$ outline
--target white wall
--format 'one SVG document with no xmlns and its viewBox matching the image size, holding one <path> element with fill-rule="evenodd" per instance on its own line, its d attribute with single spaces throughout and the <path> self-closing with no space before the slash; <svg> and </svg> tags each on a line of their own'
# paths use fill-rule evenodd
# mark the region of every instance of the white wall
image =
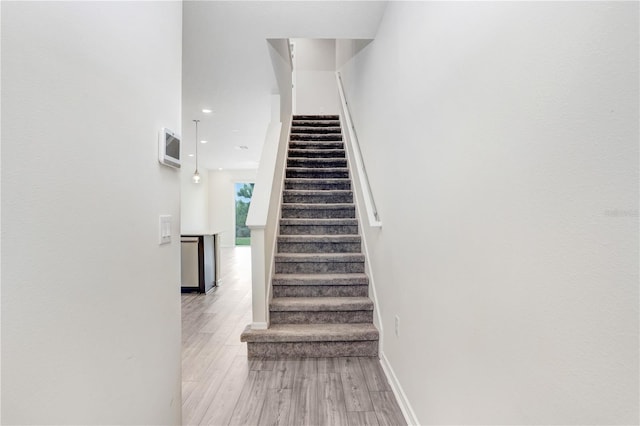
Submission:
<svg viewBox="0 0 640 426">
<path fill-rule="evenodd" d="M 296 114 L 338 114 L 338 97 L 335 79 L 336 60 L 335 45 L 335 39 L 292 39 L 295 45 L 294 63 L 295 77 Z"/>
<path fill-rule="evenodd" d="M 157 158 L 158 131 L 163 125 L 179 131 L 181 88 L 181 2 L 122 3 L 40 2 L 2 2 L 2 424 L 179 424 L 181 415 L 181 365 L 179 271 L 179 173 L 159 164 Z M 158 215 L 173 215 L 172 244 L 159 246 Z"/>
<path fill-rule="evenodd" d="M 385 334 L 384 351 L 421 424 L 638 424 L 638 38 L 638 3 L 390 2 L 375 40 L 343 67 L 348 98 L 383 223 L 382 231 L 366 229 Z M 400 336 L 393 335 L 395 314 L 400 316 Z"/>
<path fill-rule="evenodd" d="M 183 165 L 180 172 L 181 178 L 181 211 L 180 213 L 181 223 L 181 234 L 194 234 L 209 232 L 209 190 L 208 186 L 209 174 L 207 170 L 200 170 L 200 182 L 196 185 L 192 179 L 195 170 L 195 166 Z"/>
<path fill-rule="evenodd" d="M 235 183 L 251 183 L 255 182 L 257 170 L 216 170 L 214 171 L 209 171 L 209 210 L 210 218 L 209 227 L 212 232 L 221 233 L 220 238 L 220 243 L 222 247 L 231 247 L 235 246 Z"/>
<path fill-rule="evenodd" d="M 273 71 L 274 79 L 274 85 L 271 89 L 271 96 L 272 100 L 271 109 L 271 123 L 286 121 L 291 116 L 292 106 L 292 60 L 290 56 L 289 39 L 270 39 L 266 41 Z M 275 94 L 277 94 L 278 104 L 274 105 Z"/>
</svg>

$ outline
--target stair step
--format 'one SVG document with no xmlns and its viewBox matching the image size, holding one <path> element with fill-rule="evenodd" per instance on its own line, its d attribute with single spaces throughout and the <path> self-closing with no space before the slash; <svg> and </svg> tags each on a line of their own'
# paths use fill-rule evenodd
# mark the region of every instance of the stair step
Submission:
<svg viewBox="0 0 640 426">
<path fill-rule="evenodd" d="M 295 235 L 293 236 L 279 236 L 277 240 L 278 247 L 277 251 L 280 253 L 360 253 L 362 249 L 360 236 L 354 235 L 340 235 L 336 236 L 322 235 L 317 236 L 309 235 Z"/>
<path fill-rule="evenodd" d="M 302 263 L 314 262 L 323 263 L 329 263 L 336 262 L 341 263 L 364 262 L 364 255 L 360 253 L 346 254 L 331 254 L 320 253 L 312 255 L 306 254 L 275 254 L 275 262 Z"/>
<path fill-rule="evenodd" d="M 340 141 L 289 141 L 289 148 L 296 149 L 344 149 L 344 142 Z"/>
<path fill-rule="evenodd" d="M 360 253 L 315 253 L 311 254 L 305 253 L 280 253 L 275 255 L 275 274 L 299 274 L 310 273 L 314 274 L 323 273 L 364 273 L 364 255 Z"/>
<path fill-rule="evenodd" d="M 340 126 L 340 122 L 337 120 L 314 120 L 300 119 L 292 121 L 292 127 L 336 127 Z"/>
<path fill-rule="evenodd" d="M 333 235 L 358 234 L 358 224 L 357 219 L 290 219 L 284 218 L 280 220 L 280 235 Z"/>
<path fill-rule="evenodd" d="M 340 179 L 349 178 L 349 172 L 348 168 L 344 167 L 311 168 L 303 167 L 287 167 L 286 172 L 286 178 L 298 178 L 321 179 Z"/>
<path fill-rule="evenodd" d="M 347 168 L 347 162 L 346 158 L 287 158 L 287 166 L 290 167 L 315 168 Z"/>
<path fill-rule="evenodd" d="M 352 274 L 274 274 L 272 282 L 273 297 L 368 297 L 368 278 L 366 274 L 350 273 Z"/>
<path fill-rule="evenodd" d="M 290 148 L 288 152 L 289 158 L 346 158 L 345 149 L 306 149 Z"/>
<path fill-rule="evenodd" d="M 350 179 L 315 179 L 293 178 L 287 178 L 285 181 L 284 189 L 303 190 L 351 190 L 351 183 Z"/>
<path fill-rule="evenodd" d="M 351 203 L 318 204 L 316 203 L 283 203 L 281 210 L 281 218 L 317 218 L 321 219 L 338 218 L 355 218 L 355 205 Z"/>
<path fill-rule="evenodd" d="M 274 274 L 272 282 L 272 286 L 314 286 L 318 285 L 331 286 L 353 286 L 368 285 L 369 281 L 367 275 L 363 273 L 351 273 L 347 274 Z"/>
<path fill-rule="evenodd" d="M 283 298 L 273 298 L 270 304 L 270 311 L 303 311 L 307 312 L 328 311 L 355 311 L 359 310 L 366 311 L 373 311 L 373 302 L 367 297 L 297 297 L 289 298 L 285 297 Z"/>
<path fill-rule="evenodd" d="M 270 324 L 314 324 L 359 323 L 373 323 L 373 302 L 367 297 L 275 297 L 270 304 Z"/>
<path fill-rule="evenodd" d="M 279 235 L 277 241 L 291 243 L 295 242 L 304 243 L 318 242 L 333 243 L 361 243 L 361 236 L 357 235 Z"/>
<path fill-rule="evenodd" d="M 347 356 L 374 357 L 378 356 L 378 345 L 379 333 L 373 324 L 272 324 L 267 330 L 252 330 L 249 325 L 241 335 L 241 342 L 247 342 L 248 358 L 273 358 L 310 357 L 343 357 Z"/>
<path fill-rule="evenodd" d="M 342 129 L 338 126 L 334 127 L 310 127 L 296 126 L 292 126 L 291 133 L 303 133 L 322 134 L 331 133 L 340 134 Z"/>
<path fill-rule="evenodd" d="M 353 192 L 349 190 L 283 190 L 283 203 L 312 204 L 346 204 L 353 203 Z"/>
<path fill-rule="evenodd" d="M 342 134 L 309 134 L 311 133 L 304 134 L 290 133 L 290 141 L 342 141 Z"/>
<path fill-rule="evenodd" d="M 377 340 L 379 336 L 378 331 L 373 324 L 281 324 L 272 326 L 267 330 L 253 330 L 248 327 L 241 335 L 241 342 L 329 342 L 336 341 L 349 342 L 358 341 Z"/>
<path fill-rule="evenodd" d="M 318 114 L 320 115 L 300 114 L 297 115 L 293 115 L 293 119 L 294 121 L 301 120 L 339 120 L 339 115 L 332 114 L 328 115 Z"/>
</svg>

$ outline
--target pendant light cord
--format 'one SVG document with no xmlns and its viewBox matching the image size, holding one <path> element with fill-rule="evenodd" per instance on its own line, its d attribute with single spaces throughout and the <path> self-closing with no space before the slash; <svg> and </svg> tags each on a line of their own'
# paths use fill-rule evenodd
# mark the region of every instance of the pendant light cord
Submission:
<svg viewBox="0 0 640 426">
<path fill-rule="evenodd" d="M 198 173 L 198 124 L 200 120 L 194 120 L 196 119 L 192 120 L 195 122 L 195 141 L 196 149 L 195 151 L 196 155 L 196 168 L 195 172 Z"/>
</svg>

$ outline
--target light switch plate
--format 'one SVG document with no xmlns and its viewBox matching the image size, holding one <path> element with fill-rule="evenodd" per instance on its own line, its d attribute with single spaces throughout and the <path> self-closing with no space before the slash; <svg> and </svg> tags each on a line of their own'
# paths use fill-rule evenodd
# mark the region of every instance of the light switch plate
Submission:
<svg viewBox="0 0 640 426">
<path fill-rule="evenodd" d="M 171 225 L 172 215 L 159 215 L 159 237 L 160 235 L 159 243 L 160 245 L 167 244 L 171 244 Z"/>
</svg>

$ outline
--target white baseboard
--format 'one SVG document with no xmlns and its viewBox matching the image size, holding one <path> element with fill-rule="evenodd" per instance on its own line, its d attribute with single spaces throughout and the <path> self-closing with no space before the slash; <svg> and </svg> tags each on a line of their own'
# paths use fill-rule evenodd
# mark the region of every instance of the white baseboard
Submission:
<svg viewBox="0 0 640 426">
<path fill-rule="evenodd" d="M 385 355 L 381 351 L 380 359 L 382 367 L 387 377 L 389 383 L 407 423 L 410 426 L 419 426 L 419 422 L 395 374 Z"/>
</svg>

